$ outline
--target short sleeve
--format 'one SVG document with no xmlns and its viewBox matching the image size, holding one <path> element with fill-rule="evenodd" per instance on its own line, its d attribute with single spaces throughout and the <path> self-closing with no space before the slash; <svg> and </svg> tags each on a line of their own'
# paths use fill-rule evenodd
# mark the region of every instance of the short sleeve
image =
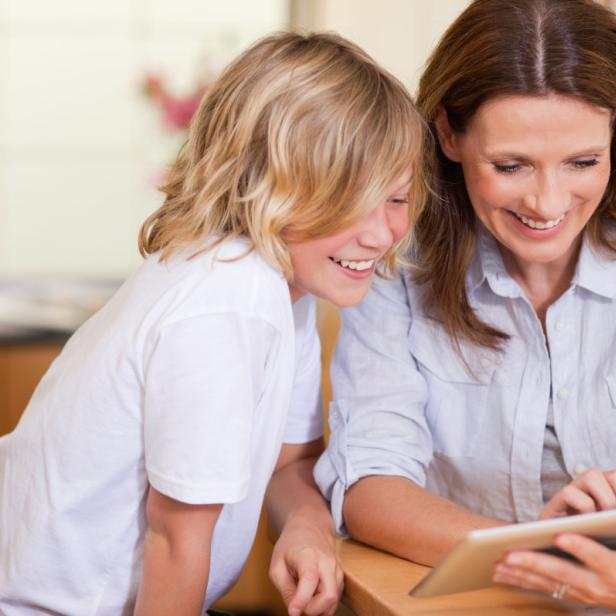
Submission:
<svg viewBox="0 0 616 616">
<path fill-rule="evenodd" d="M 316 303 L 313 297 L 306 296 L 294 305 L 294 316 L 296 332 L 296 367 L 290 406 L 283 441 L 290 444 L 303 443 L 314 440 L 322 436 L 324 430 L 321 397 L 321 351 L 320 342 L 316 326 Z"/>
<path fill-rule="evenodd" d="M 250 478 L 250 454 L 254 414 L 264 383 L 266 366 L 279 341 L 276 331 L 265 321 L 232 313 L 202 315 L 164 326 L 160 331 L 147 365 L 144 396 L 144 442 L 146 471 L 151 485 L 163 494 L 180 501 L 193 504 L 238 502 L 246 495 Z"/>
</svg>

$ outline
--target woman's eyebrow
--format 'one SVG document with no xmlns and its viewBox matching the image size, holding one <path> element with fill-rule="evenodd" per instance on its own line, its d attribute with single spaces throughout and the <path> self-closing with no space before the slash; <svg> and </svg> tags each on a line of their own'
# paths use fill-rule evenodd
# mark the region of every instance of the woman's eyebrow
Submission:
<svg viewBox="0 0 616 616">
<path fill-rule="evenodd" d="M 488 147 L 483 153 L 484 157 L 492 159 L 507 159 L 526 160 L 532 158 L 528 154 L 507 149 L 503 150 L 496 150 L 490 151 Z M 565 159 L 601 154 L 609 150 L 611 144 L 604 145 L 592 146 L 573 152 L 565 157 Z"/>
</svg>

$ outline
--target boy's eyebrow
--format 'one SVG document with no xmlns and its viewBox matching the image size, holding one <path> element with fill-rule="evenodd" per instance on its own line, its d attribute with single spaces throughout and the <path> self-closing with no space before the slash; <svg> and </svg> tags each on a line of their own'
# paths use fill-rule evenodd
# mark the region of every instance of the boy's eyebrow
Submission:
<svg viewBox="0 0 616 616">
<path fill-rule="evenodd" d="M 400 191 L 406 188 L 410 188 L 410 187 L 412 183 L 412 178 L 408 177 L 410 178 L 405 182 L 397 185 L 394 189 L 396 191 Z"/>
<path fill-rule="evenodd" d="M 401 177 L 399 181 L 394 184 L 393 181 L 391 185 L 394 190 L 400 190 L 412 184 L 413 175 L 410 171 L 407 174 Z"/>
</svg>

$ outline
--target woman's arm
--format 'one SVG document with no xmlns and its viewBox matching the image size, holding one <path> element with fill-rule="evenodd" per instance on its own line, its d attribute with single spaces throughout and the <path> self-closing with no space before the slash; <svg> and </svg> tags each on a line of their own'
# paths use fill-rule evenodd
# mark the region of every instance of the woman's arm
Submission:
<svg viewBox="0 0 616 616">
<path fill-rule="evenodd" d="M 282 596 L 290 616 L 325 614 L 334 614 L 342 589 L 342 574 L 335 551 L 333 522 L 326 502 L 318 491 L 312 476 L 315 461 L 323 450 L 323 440 L 319 439 L 309 443 L 296 445 L 284 444 L 266 496 L 266 504 L 271 530 L 281 535 L 275 545 L 270 570 L 270 577 Z"/>
<path fill-rule="evenodd" d="M 475 514 L 429 491 L 406 478 L 393 476 L 369 476 L 361 479 L 347 491 L 343 508 L 345 526 L 352 537 L 371 545 L 422 564 L 433 565 L 467 532 L 472 529 L 503 525 L 504 522 Z"/>
<path fill-rule="evenodd" d="M 179 616 L 199 616 L 202 612 L 209 573 L 211 540 L 214 528 L 223 504 L 201 505 L 189 505 L 170 498 L 150 487 L 147 502 L 147 518 L 148 526 L 145 534 L 143 574 L 138 593 L 134 616 L 165 616 L 172 614 Z"/>
<path fill-rule="evenodd" d="M 331 435 L 327 451 L 318 462 L 315 474 L 317 482 L 332 503 L 332 510 L 338 527 L 359 540 L 421 563 L 433 564 L 468 530 L 504 523 L 477 515 L 423 488 L 433 452 L 432 437 L 425 410 L 431 393 L 410 351 L 409 338 L 413 316 L 404 280 L 400 279 L 377 282 L 360 305 L 342 311 L 342 324 L 332 368 L 332 378 L 335 400 L 330 413 Z"/>
</svg>

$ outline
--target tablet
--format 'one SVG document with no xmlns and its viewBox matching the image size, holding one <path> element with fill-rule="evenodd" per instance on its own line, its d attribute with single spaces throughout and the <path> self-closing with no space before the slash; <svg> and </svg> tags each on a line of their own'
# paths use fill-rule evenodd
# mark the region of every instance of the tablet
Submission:
<svg viewBox="0 0 616 616">
<path fill-rule="evenodd" d="M 564 556 L 572 560 L 572 555 L 560 551 L 554 545 L 555 535 L 565 532 L 577 533 L 592 537 L 616 550 L 616 510 L 591 513 L 470 531 L 453 548 L 409 593 L 415 597 L 427 597 L 479 589 L 493 585 L 492 578 L 495 563 L 507 552 L 516 549 L 537 549 Z"/>
</svg>

